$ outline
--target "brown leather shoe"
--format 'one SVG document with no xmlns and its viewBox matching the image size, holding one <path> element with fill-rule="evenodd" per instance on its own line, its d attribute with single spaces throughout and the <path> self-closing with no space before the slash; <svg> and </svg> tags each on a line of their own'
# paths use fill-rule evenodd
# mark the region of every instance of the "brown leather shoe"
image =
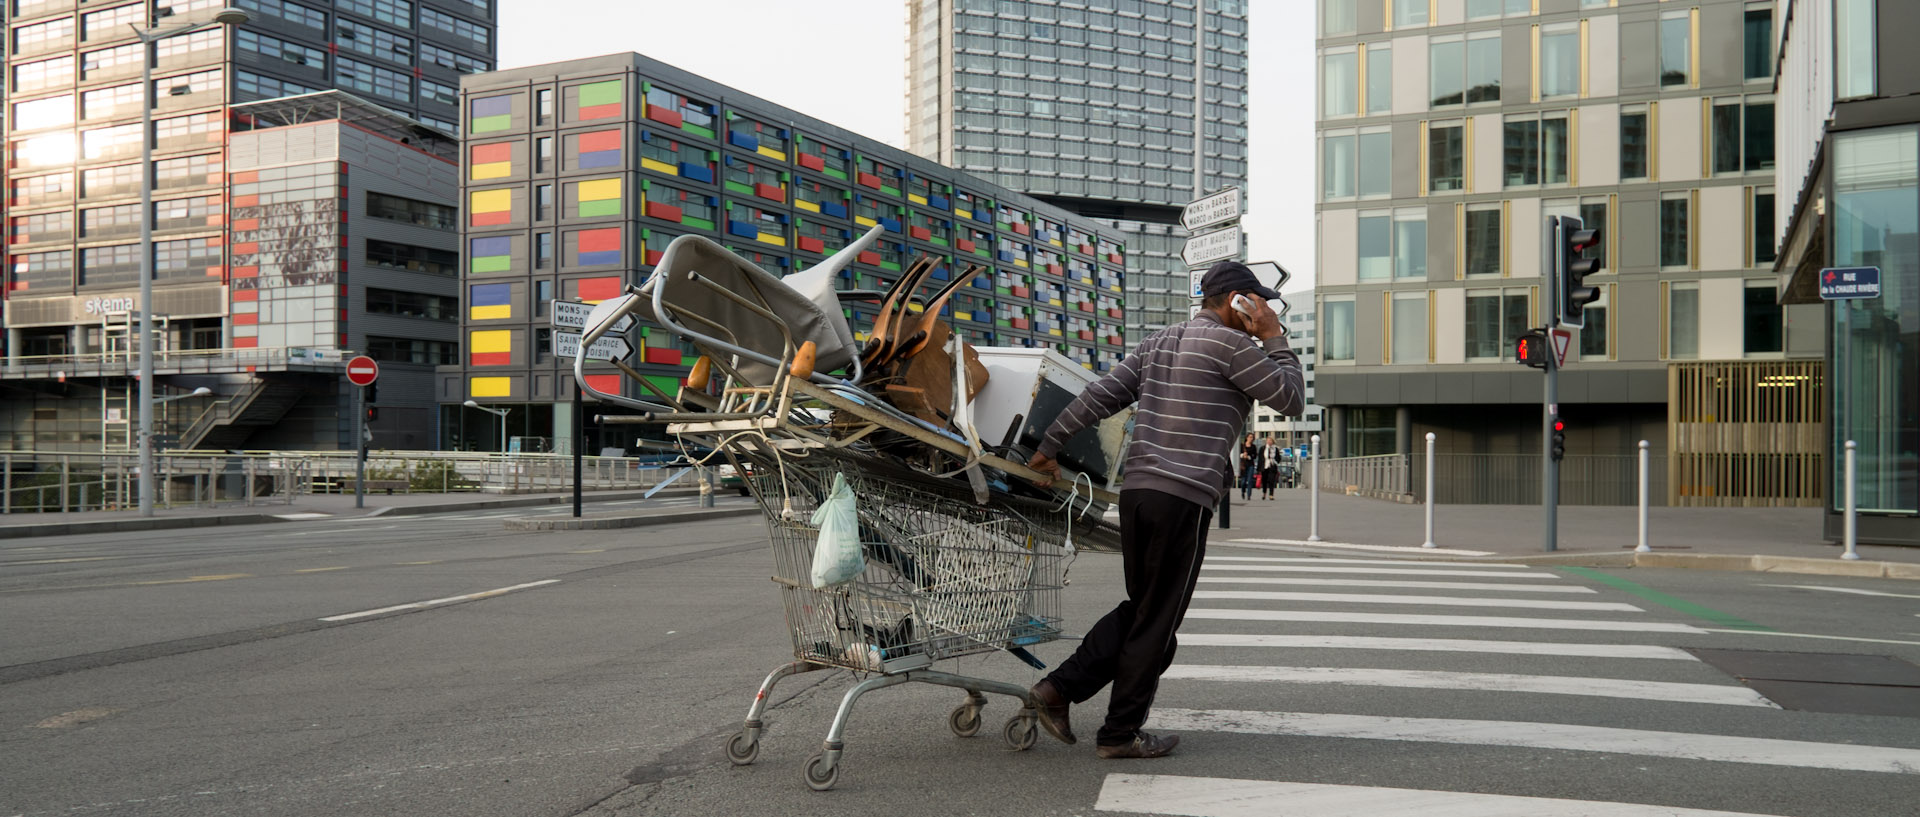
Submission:
<svg viewBox="0 0 1920 817">
<path fill-rule="evenodd" d="M 1075 744 L 1077 740 L 1071 728 L 1069 716 L 1070 703 L 1065 699 L 1048 679 L 1043 678 L 1032 687 L 1029 694 L 1030 701 L 1037 711 L 1039 723 L 1047 733 L 1066 744 Z"/>
<path fill-rule="evenodd" d="M 1181 740 L 1175 735 L 1155 736 L 1143 731 L 1136 731 L 1135 738 L 1130 743 L 1110 746 L 1105 744 L 1097 747 L 1096 756 L 1105 759 L 1138 758 L 1157 758 L 1169 755 Z"/>
</svg>

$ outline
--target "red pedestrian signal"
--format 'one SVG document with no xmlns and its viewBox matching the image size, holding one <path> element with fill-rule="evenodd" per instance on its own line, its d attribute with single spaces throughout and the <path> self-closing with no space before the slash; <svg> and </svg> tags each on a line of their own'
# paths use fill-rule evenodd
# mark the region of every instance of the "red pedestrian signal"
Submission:
<svg viewBox="0 0 1920 817">
<path fill-rule="evenodd" d="M 1544 369 L 1549 366 L 1552 353 L 1549 340 L 1544 332 L 1537 330 L 1530 330 L 1521 334 L 1516 342 L 1515 357 L 1518 362 L 1530 367 Z"/>
</svg>

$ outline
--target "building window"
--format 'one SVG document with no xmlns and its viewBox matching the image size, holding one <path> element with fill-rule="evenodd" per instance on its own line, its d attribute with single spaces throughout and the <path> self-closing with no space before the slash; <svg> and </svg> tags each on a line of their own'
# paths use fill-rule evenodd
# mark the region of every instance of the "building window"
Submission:
<svg viewBox="0 0 1920 817">
<path fill-rule="evenodd" d="M 74 120 L 73 95 L 65 95 L 18 103 L 13 106 L 13 113 L 10 123 L 15 131 L 34 130 L 72 124 Z"/>
<path fill-rule="evenodd" d="M 27 290 L 70 289 L 73 285 L 73 253 L 69 249 L 42 253 L 16 254 L 12 256 L 13 261 L 10 282 L 14 291 Z"/>
<path fill-rule="evenodd" d="M 277 17 L 285 21 L 324 31 L 326 25 L 324 12 L 287 0 L 239 0 L 234 5 L 250 10 Z"/>
<path fill-rule="evenodd" d="M 1584 228 L 1600 231 L 1600 241 L 1583 253 L 1582 257 L 1600 260 L 1602 271 L 1606 271 L 1605 265 L 1607 261 L 1605 250 L 1609 243 L 1607 231 L 1609 202 L 1606 197 L 1590 197 L 1579 204 L 1578 216 Z"/>
<path fill-rule="evenodd" d="M 1745 12 L 1744 77 L 1749 80 L 1771 79 L 1773 70 L 1772 35 L 1772 8 L 1763 6 L 1750 6 Z"/>
<path fill-rule="evenodd" d="M 123 205 L 81 210 L 81 236 L 87 238 L 102 238 L 137 234 L 140 229 L 140 205 L 136 204 Z M 38 229 L 33 232 L 50 232 L 45 229 Z"/>
<path fill-rule="evenodd" d="M 236 33 L 236 43 L 241 50 L 255 52 L 267 57 L 274 58 L 322 71 L 326 70 L 326 52 L 266 35 L 247 29 L 239 29 Z M 181 38 L 164 39 L 162 43 Z"/>
<path fill-rule="evenodd" d="M 1354 360 L 1354 300 L 1329 300 L 1321 302 L 1321 313 L 1324 318 L 1324 336 L 1321 348 L 1325 362 L 1344 361 L 1350 362 Z"/>
<path fill-rule="evenodd" d="M 1675 282 L 1669 285 L 1668 300 L 1668 358 L 1673 359 L 1696 359 L 1699 354 L 1699 290 L 1697 282 Z"/>
<path fill-rule="evenodd" d="M 1356 136 L 1351 130 L 1335 134 L 1323 135 L 1322 147 L 1323 153 L 1323 199 L 1330 200 L 1340 198 L 1352 197 L 1355 193 L 1357 167 L 1355 154 L 1356 148 Z"/>
<path fill-rule="evenodd" d="M 1402 208 L 1393 214 L 1393 262 L 1395 279 L 1425 279 L 1427 275 L 1426 257 L 1427 247 L 1427 235 L 1426 212 L 1424 208 Z"/>
<path fill-rule="evenodd" d="M 1620 120 L 1620 175 L 1622 179 L 1644 179 L 1649 177 L 1649 151 L 1648 110 L 1642 106 L 1635 109 L 1623 108 Z"/>
<path fill-rule="evenodd" d="M 394 71 L 340 56 L 336 61 L 336 74 L 341 85 L 346 88 L 365 92 L 404 102 L 411 102 L 413 98 L 411 74 Z"/>
<path fill-rule="evenodd" d="M 1449 125 L 1430 125 L 1428 136 L 1428 187 L 1431 192 L 1463 190 L 1464 170 L 1464 151 L 1463 124 L 1457 122 Z"/>
<path fill-rule="evenodd" d="M 1392 96 L 1392 51 L 1385 42 L 1368 46 L 1366 51 L 1365 114 L 1370 115 L 1388 114 L 1391 110 Z"/>
<path fill-rule="evenodd" d="M 1499 32 L 1480 32 L 1465 37 L 1436 38 L 1430 46 L 1430 103 L 1436 107 L 1466 104 L 1495 103 L 1500 100 L 1501 48 Z"/>
<path fill-rule="evenodd" d="M 1391 0 L 1393 26 L 1397 28 L 1426 25 L 1428 21 L 1429 4 L 1428 0 Z"/>
<path fill-rule="evenodd" d="M 1847 99 L 1874 96 L 1877 92 L 1876 0 L 1835 0 L 1833 13 L 1835 69 L 1835 96 L 1840 99 Z"/>
<path fill-rule="evenodd" d="M 1660 263 L 1663 268 L 1687 268 L 1690 264 L 1690 194 L 1684 192 L 1665 196 L 1660 203 L 1660 240 L 1659 251 Z"/>
<path fill-rule="evenodd" d="M 1774 164 L 1774 102 L 1769 98 L 1753 101 L 1735 97 L 1714 101 L 1711 121 L 1712 169 L 1714 173 L 1758 172 L 1772 169 Z"/>
<path fill-rule="evenodd" d="M 1769 280 L 1752 280 L 1746 282 L 1743 292 L 1743 352 L 1748 355 L 1763 355 L 1778 354 L 1784 351 L 1784 308 L 1777 302 L 1775 284 Z"/>
<path fill-rule="evenodd" d="M 80 285 L 85 286 L 127 285 L 138 283 L 141 262 L 140 245 L 133 244 L 86 248 L 81 250 Z"/>
<path fill-rule="evenodd" d="M 1470 277 L 1481 276 L 1499 276 L 1501 272 L 1501 206 L 1497 204 L 1479 205 L 1466 211 L 1464 231 L 1465 274 Z"/>
<path fill-rule="evenodd" d="M 385 269 L 407 271 L 446 276 L 458 275 L 459 258 L 456 252 L 390 242 L 368 238 L 365 250 L 367 263 L 371 266 Z"/>
<path fill-rule="evenodd" d="M 1659 22 L 1659 55 L 1660 85 L 1665 86 L 1683 86 L 1689 84 L 1692 58 L 1691 41 L 1691 13 L 1687 11 L 1664 12 Z"/>
<path fill-rule="evenodd" d="M 73 78 L 73 57 L 68 56 L 36 62 L 14 65 L 12 88 L 16 91 L 31 91 L 71 83 Z"/>
<path fill-rule="evenodd" d="M 1363 131 L 1358 135 L 1358 173 L 1359 177 L 1358 194 L 1362 196 L 1386 196 L 1391 195 L 1392 135 L 1390 130 L 1382 128 Z"/>
<path fill-rule="evenodd" d="M 1605 360 L 1608 356 L 1608 328 L 1607 317 L 1610 305 L 1609 287 L 1601 284 L 1598 288 L 1601 294 L 1599 299 L 1585 306 L 1583 310 L 1583 327 L 1578 330 L 1578 353 L 1581 359 Z"/>
<path fill-rule="evenodd" d="M 422 63 L 429 63 L 453 70 L 459 73 L 478 73 L 492 70 L 491 64 L 484 60 L 455 52 L 423 41 L 420 45 Z"/>
<path fill-rule="evenodd" d="M 242 94 L 253 99 L 269 99 L 317 92 L 317 89 L 273 77 L 259 75 L 249 71 L 239 70 L 236 74 L 235 88 Z"/>
<path fill-rule="evenodd" d="M 429 365 L 455 365 L 459 363 L 458 344 L 450 342 L 373 336 L 368 336 L 366 340 L 368 356 L 377 361 Z"/>
<path fill-rule="evenodd" d="M 535 220 L 544 220 L 548 218 L 549 212 L 553 204 L 553 185 L 537 185 L 535 189 L 535 209 L 534 216 Z"/>
<path fill-rule="evenodd" d="M 1358 87 L 1358 56 L 1354 48 L 1349 47 L 1326 52 L 1322 60 L 1324 84 L 1323 93 L 1324 117 L 1352 116 L 1357 113 Z"/>
<path fill-rule="evenodd" d="M 538 270 L 548 268 L 551 264 L 553 256 L 553 248 L 552 233 L 548 232 L 535 233 L 535 266 Z"/>
<path fill-rule="evenodd" d="M 1540 27 L 1540 63 L 1539 68 L 1540 96 L 1544 98 L 1571 96 L 1579 94 L 1580 45 L 1577 22 Z"/>
<path fill-rule="evenodd" d="M 1511 347 L 1521 333 L 1525 332 L 1532 320 L 1528 291 L 1518 288 L 1506 290 L 1469 290 L 1466 296 L 1466 357 L 1477 360 L 1500 360 L 1511 356 Z"/>
<path fill-rule="evenodd" d="M 1920 262 L 1920 173 L 1920 133 L 1911 124 L 1831 134 L 1832 191 L 1827 216 L 1831 221 L 1831 263 L 1835 266 L 1879 266 L 1887 292 L 1881 299 L 1833 302 L 1827 350 L 1849 349 L 1844 357 L 1830 350 L 1827 393 L 1852 395 L 1848 401 L 1831 401 L 1834 419 L 1827 424 L 1833 435 L 1832 450 L 1838 455 L 1847 439 L 1859 441 L 1859 508 L 1912 513 L 1920 496 L 1920 435 L 1915 434 L 1915 417 L 1920 411 L 1920 369 L 1913 364 L 1915 334 L 1920 331 L 1920 310 L 1915 307 L 1912 285 Z M 1837 483 L 1843 473 L 1836 467 L 1833 473 Z"/>
<path fill-rule="evenodd" d="M 1383 281 L 1391 279 L 1393 258 L 1392 245 L 1392 218 L 1389 212 L 1382 211 L 1375 213 L 1362 213 L 1358 219 L 1358 267 L 1357 276 L 1360 281 Z"/>
<path fill-rule="evenodd" d="M 402 27 L 411 28 L 412 3 L 407 0 L 339 0 L 337 7 L 343 11 L 350 11 L 370 18 Z"/>
<path fill-rule="evenodd" d="M 1771 267 L 1776 259 L 1775 195 L 1772 187 L 1754 188 L 1750 209 L 1752 260 L 1750 267 Z"/>
<path fill-rule="evenodd" d="M 553 297 L 553 281 L 542 280 L 534 282 L 535 291 L 534 304 L 534 318 L 546 318 L 550 310 Z M 551 235 L 544 233 L 540 235 Z"/>
<path fill-rule="evenodd" d="M 1428 293 L 1424 291 L 1410 292 L 1394 292 L 1390 299 L 1391 317 L 1391 362 L 1397 364 L 1428 363 Z"/>
<path fill-rule="evenodd" d="M 413 39 L 347 19 L 339 19 L 336 28 L 335 44 L 341 48 L 411 66 L 413 61 Z"/>
<path fill-rule="evenodd" d="M 548 124 L 553 114 L 553 89 L 540 89 L 535 92 L 536 103 L 535 108 L 535 124 L 540 125 Z"/>
<path fill-rule="evenodd" d="M 421 7 L 420 12 L 420 24 L 425 27 L 436 29 L 468 39 L 483 50 L 487 49 L 490 39 L 488 27 L 443 13 L 429 7 Z"/>
<path fill-rule="evenodd" d="M 1540 144 L 1539 139 L 1540 121 L 1534 117 L 1508 119 L 1503 126 L 1505 186 L 1510 187 L 1537 185 L 1539 181 Z"/>
<path fill-rule="evenodd" d="M 455 208 L 448 206 L 369 191 L 367 195 L 367 214 L 371 217 L 403 222 L 426 227 L 451 230 L 457 227 Z"/>
<path fill-rule="evenodd" d="M 448 296 L 372 288 L 366 290 L 366 311 L 371 314 L 380 314 L 447 322 L 459 322 L 459 299 Z"/>
<path fill-rule="evenodd" d="M 535 139 L 535 173 L 542 173 L 548 172 L 553 152 L 553 137 L 540 137 Z"/>
<path fill-rule="evenodd" d="M 65 17 L 56 20 L 18 27 L 14 31 L 13 55 L 27 54 L 56 49 L 70 46 L 74 32 L 74 21 L 72 17 Z"/>
<path fill-rule="evenodd" d="M 1320 0 L 1321 20 L 1321 36 L 1336 36 L 1353 34 L 1356 29 L 1356 13 L 1355 4 L 1349 0 Z"/>
<path fill-rule="evenodd" d="M 458 104 L 458 89 L 453 86 L 447 85 L 422 78 L 420 82 L 420 93 L 422 100 L 451 106 Z"/>
</svg>

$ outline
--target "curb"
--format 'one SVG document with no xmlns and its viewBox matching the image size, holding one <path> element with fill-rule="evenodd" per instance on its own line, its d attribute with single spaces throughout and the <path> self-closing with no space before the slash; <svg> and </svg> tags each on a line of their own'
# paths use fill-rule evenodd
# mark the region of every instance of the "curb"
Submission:
<svg viewBox="0 0 1920 817">
<path fill-rule="evenodd" d="M 1422 559 L 1415 555 L 1395 557 L 1417 560 L 1475 563 L 1492 562 L 1546 566 L 1628 567 L 1684 569 L 1880 578 L 1920 581 L 1920 564 L 1876 561 L 1846 561 L 1835 558 L 1820 558 L 1760 555 L 1648 553 L 1624 552 L 1620 553 L 1578 553 L 1541 555 L 1469 557 L 1429 556 Z"/>
<path fill-rule="evenodd" d="M 552 519 L 546 518 L 512 518 L 504 520 L 505 529 L 511 531 L 543 531 L 598 530 L 654 526 L 748 516 L 757 516 L 761 513 L 758 507 L 750 508 L 708 509 L 640 515 L 606 515 L 589 517 Z"/>
<path fill-rule="evenodd" d="M 186 517 L 158 517 L 101 521 L 85 521 L 29 524 L 0 526 L 0 539 L 103 533 L 126 532 L 288 522 L 270 514 L 236 514 Z"/>
</svg>

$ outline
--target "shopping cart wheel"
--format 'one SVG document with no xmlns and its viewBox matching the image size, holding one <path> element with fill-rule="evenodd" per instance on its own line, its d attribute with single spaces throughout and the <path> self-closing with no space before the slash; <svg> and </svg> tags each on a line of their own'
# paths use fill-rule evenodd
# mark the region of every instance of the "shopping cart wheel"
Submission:
<svg viewBox="0 0 1920 817">
<path fill-rule="evenodd" d="M 1037 718 L 1023 714 L 1014 716 L 1007 721 L 1003 730 L 1003 734 L 1010 747 L 1016 751 L 1023 751 L 1029 749 L 1035 744 L 1037 737 Z"/>
<path fill-rule="evenodd" d="M 817 752 L 808 759 L 805 768 L 805 775 L 808 786 L 815 791 L 828 791 L 837 783 L 838 771 L 837 763 L 827 757 L 825 751 Z"/>
<path fill-rule="evenodd" d="M 728 757 L 733 764 L 742 766 L 752 764 L 757 757 L 758 743 L 743 730 L 732 735 L 726 745 L 726 752 Z"/>
<path fill-rule="evenodd" d="M 979 708 L 969 704 L 958 705 L 949 715 L 949 725 L 955 735 L 963 738 L 972 737 L 978 733 L 982 721 Z"/>
</svg>

